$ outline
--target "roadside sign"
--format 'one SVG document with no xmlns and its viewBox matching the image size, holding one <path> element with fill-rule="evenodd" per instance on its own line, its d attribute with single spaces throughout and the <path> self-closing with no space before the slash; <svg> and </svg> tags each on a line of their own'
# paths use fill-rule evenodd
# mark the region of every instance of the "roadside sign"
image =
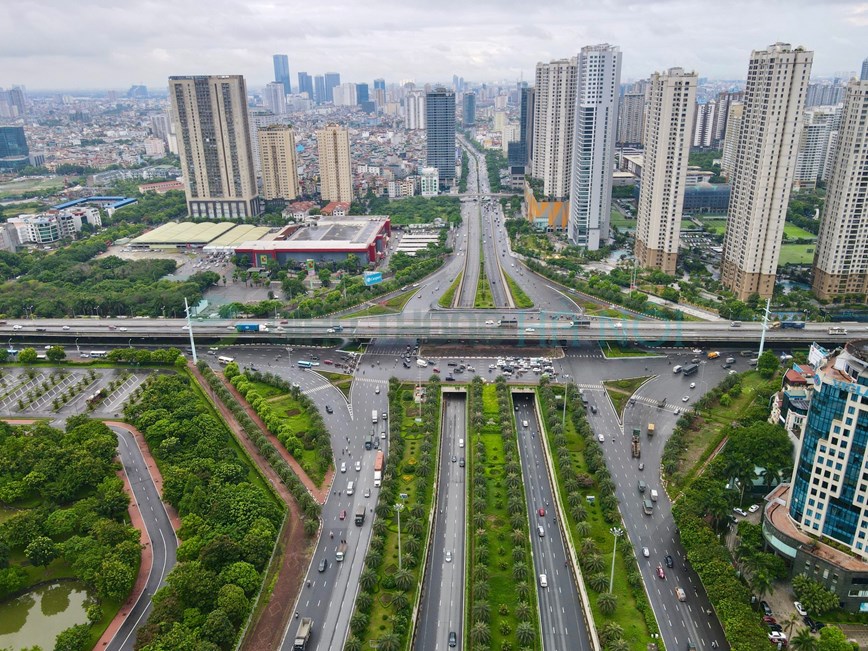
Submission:
<svg viewBox="0 0 868 651">
<path fill-rule="evenodd" d="M 371 286 L 382 282 L 382 272 L 366 272 L 363 277 L 364 284 L 367 286 Z"/>
</svg>

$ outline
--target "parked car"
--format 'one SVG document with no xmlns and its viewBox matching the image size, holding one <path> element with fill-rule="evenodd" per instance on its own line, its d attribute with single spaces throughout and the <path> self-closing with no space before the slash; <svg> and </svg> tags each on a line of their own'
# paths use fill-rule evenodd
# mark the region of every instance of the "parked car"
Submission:
<svg viewBox="0 0 868 651">
<path fill-rule="evenodd" d="M 794 601 L 793 603 L 794 607 L 800 616 L 804 617 L 808 615 L 807 611 L 799 601 Z"/>
<path fill-rule="evenodd" d="M 772 616 L 773 612 L 768 603 L 764 600 L 763 599 L 760 603 L 760 607 L 764 613 L 764 614 L 768 616 Z"/>
<path fill-rule="evenodd" d="M 749 507 L 748 512 L 750 513 L 754 513 L 760 509 L 760 505 L 756 504 L 754 504 Z"/>
<path fill-rule="evenodd" d="M 747 512 L 742 509 L 738 507 L 734 507 L 733 510 L 736 514 L 740 515 L 743 517 L 747 516 Z"/>
</svg>

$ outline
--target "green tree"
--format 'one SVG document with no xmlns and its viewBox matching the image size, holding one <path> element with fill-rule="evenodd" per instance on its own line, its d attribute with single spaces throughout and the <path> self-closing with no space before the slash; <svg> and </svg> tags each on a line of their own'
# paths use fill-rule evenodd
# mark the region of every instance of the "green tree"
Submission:
<svg viewBox="0 0 868 651">
<path fill-rule="evenodd" d="M 24 553 L 27 558 L 33 565 L 38 566 L 47 567 L 57 556 L 57 547 L 51 539 L 45 536 L 39 536 L 32 541 L 25 549 Z"/>
<path fill-rule="evenodd" d="M 91 647 L 90 640 L 89 626 L 81 624 L 71 627 L 61 632 L 57 637 L 55 641 L 54 651 L 89 651 Z"/>
<path fill-rule="evenodd" d="M 532 645 L 535 638 L 535 628 L 528 622 L 520 622 L 516 628 L 516 637 L 523 646 L 529 647 Z"/>
<path fill-rule="evenodd" d="M 398 651 L 401 647 L 400 639 L 393 631 L 380 637 L 377 647 L 378 651 Z"/>
<path fill-rule="evenodd" d="M 101 598 L 114 601 L 123 601 L 132 589 L 136 579 L 135 569 L 118 560 L 110 558 L 103 561 L 96 579 L 97 591 Z"/>
<path fill-rule="evenodd" d="M 35 349 L 31 347 L 28 347 L 20 350 L 18 357 L 19 362 L 26 364 L 32 364 L 38 361 L 38 355 Z"/>
<path fill-rule="evenodd" d="M 59 346 L 53 346 L 46 351 L 46 357 L 49 361 L 54 362 L 58 362 L 66 358 L 66 354 L 63 348 Z"/>
<path fill-rule="evenodd" d="M 840 628 L 836 626 L 827 626 L 820 630 L 818 646 L 816 651 L 858 651 L 858 646 L 849 642 Z"/>
<path fill-rule="evenodd" d="M 476 622 L 472 627 L 470 631 L 470 635 L 472 642 L 476 645 L 488 645 L 491 639 L 491 633 L 489 625 L 484 622 Z"/>
<path fill-rule="evenodd" d="M 246 615 L 249 608 L 249 601 L 243 591 L 239 586 L 232 584 L 228 584 L 221 587 L 218 595 L 217 606 L 225 612 L 231 621 L 237 625 L 241 623 Z"/>
<path fill-rule="evenodd" d="M 815 616 L 819 616 L 828 611 L 838 607 L 839 603 L 837 595 L 826 588 L 820 583 L 802 574 L 793 578 L 792 585 L 797 598 L 801 602 L 808 612 Z"/>
<path fill-rule="evenodd" d="M 780 363 L 777 357 L 772 350 L 767 350 L 758 358 L 757 365 L 757 369 L 761 376 L 765 378 L 771 378 L 778 369 Z"/>
<path fill-rule="evenodd" d="M 818 640 L 807 627 L 804 627 L 799 629 L 793 637 L 789 641 L 789 646 L 795 651 L 818 651 Z"/>
<path fill-rule="evenodd" d="M 597 606 L 603 614 L 609 615 L 613 614 L 617 606 L 617 596 L 611 593 L 603 593 L 598 596 L 597 601 Z"/>
<path fill-rule="evenodd" d="M 202 628 L 202 637 L 224 649 L 230 648 L 236 636 L 236 631 L 235 627 L 226 613 L 222 609 L 218 608 L 209 613 Z"/>
</svg>

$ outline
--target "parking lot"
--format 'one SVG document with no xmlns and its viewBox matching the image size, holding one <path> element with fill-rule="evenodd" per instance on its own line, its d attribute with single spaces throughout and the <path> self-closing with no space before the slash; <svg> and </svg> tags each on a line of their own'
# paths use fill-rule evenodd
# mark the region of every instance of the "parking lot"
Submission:
<svg viewBox="0 0 868 651">
<path fill-rule="evenodd" d="M 90 411 L 95 417 L 116 417 L 120 415 L 124 404 L 132 393 L 150 375 L 150 371 L 117 368 L 75 369 L 68 367 L 56 367 L 22 368 L 15 367 L 3 370 L 0 380 L 0 416 L 7 417 L 61 418 Z"/>
</svg>

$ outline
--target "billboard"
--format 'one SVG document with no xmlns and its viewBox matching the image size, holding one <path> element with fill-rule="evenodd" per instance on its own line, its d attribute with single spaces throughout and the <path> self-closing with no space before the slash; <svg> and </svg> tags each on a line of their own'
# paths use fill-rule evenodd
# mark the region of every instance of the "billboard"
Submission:
<svg viewBox="0 0 868 651">
<path fill-rule="evenodd" d="M 363 279 L 365 286 L 371 286 L 379 283 L 383 280 L 382 276 L 382 272 L 366 272 L 363 277 Z"/>
</svg>

